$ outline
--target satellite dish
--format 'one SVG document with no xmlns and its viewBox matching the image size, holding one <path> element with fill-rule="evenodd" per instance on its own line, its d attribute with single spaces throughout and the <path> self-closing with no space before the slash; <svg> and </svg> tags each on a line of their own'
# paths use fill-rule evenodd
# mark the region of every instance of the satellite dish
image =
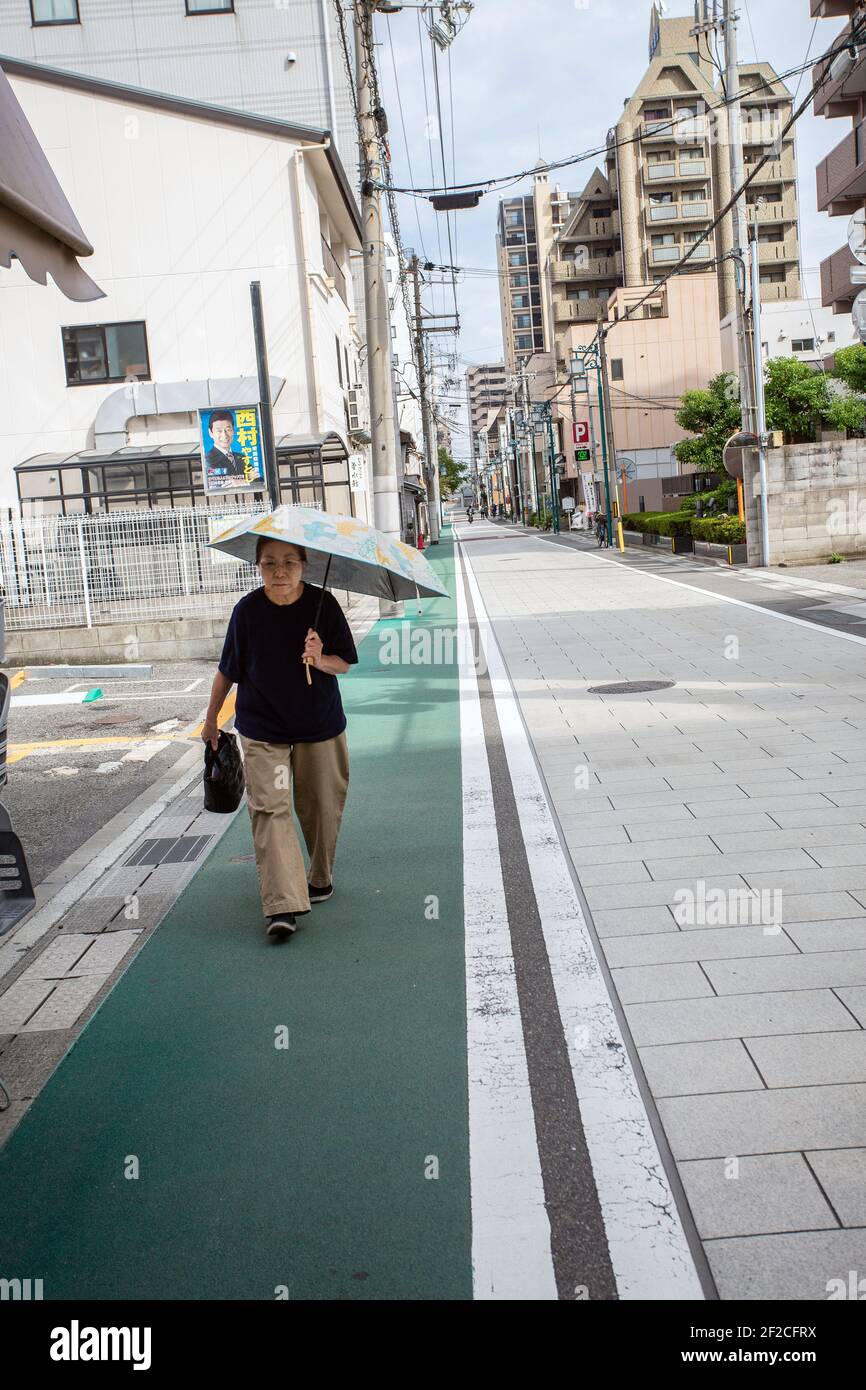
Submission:
<svg viewBox="0 0 866 1390">
<path fill-rule="evenodd" d="M 866 266 L 866 211 L 859 209 L 852 216 L 848 225 L 848 242 L 851 252 L 860 263 Z"/>
</svg>

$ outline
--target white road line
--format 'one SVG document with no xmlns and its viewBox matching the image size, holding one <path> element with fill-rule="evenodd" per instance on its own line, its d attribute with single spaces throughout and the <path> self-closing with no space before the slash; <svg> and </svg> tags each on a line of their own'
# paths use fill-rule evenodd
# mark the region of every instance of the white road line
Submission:
<svg viewBox="0 0 866 1390">
<path fill-rule="evenodd" d="M 463 551 L 483 649 L 485 653 L 562 1022 L 619 1296 L 624 1299 L 702 1300 L 701 1285 L 589 932 L 586 924 L 503 659 L 469 560 Z"/>
<path fill-rule="evenodd" d="M 25 707 L 71 705 L 82 704 L 89 692 L 86 690 L 78 692 L 46 693 L 17 696 L 13 695 L 10 700 L 13 707 Z M 101 698 L 98 703 L 102 704 Z"/>
<path fill-rule="evenodd" d="M 133 747 L 123 758 L 122 762 L 141 763 L 149 762 L 156 754 L 169 745 L 169 740 L 157 740 L 145 741 Z"/>
<path fill-rule="evenodd" d="M 463 812 L 464 900 L 473 1290 L 476 1300 L 557 1300 L 557 1293 L 533 1111 L 498 846 L 494 806 L 462 577 L 457 569 L 457 607 L 460 642 L 460 723 Z"/>
<path fill-rule="evenodd" d="M 203 683 L 205 677 L 201 677 L 192 682 L 185 688 L 184 693 L 188 693 L 194 690 Z"/>
</svg>

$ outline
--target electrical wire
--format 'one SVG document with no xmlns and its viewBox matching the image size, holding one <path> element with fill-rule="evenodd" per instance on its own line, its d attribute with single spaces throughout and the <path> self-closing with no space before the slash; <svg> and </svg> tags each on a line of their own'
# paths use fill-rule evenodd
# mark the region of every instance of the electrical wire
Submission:
<svg viewBox="0 0 866 1390">
<path fill-rule="evenodd" d="M 489 191 L 494 188 L 513 185 L 538 173 L 549 173 L 597 159 L 610 151 L 638 143 L 644 138 L 640 132 L 621 141 L 609 140 L 604 145 L 555 161 L 544 163 L 518 172 L 475 181 L 425 187 L 411 187 L 395 186 L 395 192 L 405 195 L 428 198 L 433 195 L 479 190 Z M 776 84 L 806 71 L 812 64 L 805 62 L 776 75 L 772 79 L 762 78 L 754 85 L 740 92 L 738 98 L 726 98 L 710 109 L 715 111 L 738 100 L 744 100 L 763 90 L 777 95 Z M 827 51 L 824 57 L 829 59 L 851 46 L 852 38 L 850 33 L 836 46 Z M 677 117 L 672 117 L 668 123 L 658 123 L 653 133 L 660 134 L 667 126 L 673 134 L 678 124 Z"/>
<path fill-rule="evenodd" d="M 431 48 L 431 64 L 433 73 L 436 102 L 439 143 L 442 163 L 443 179 L 447 181 L 446 159 L 445 150 L 437 51 L 436 46 L 431 36 L 430 42 Z M 450 263 L 452 268 L 451 273 L 451 279 L 455 318 L 459 320 L 456 283 L 454 276 L 454 251 L 451 227 L 451 214 L 446 211 L 446 224 Z"/>
<path fill-rule="evenodd" d="M 414 182 L 410 152 L 398 75 L 391 27 L 388 23 L 387 30 L 394 78 L 395 90 L 397 99 L 408 169 L 410 180 Z M 416 201 L 415 211 L 419 237 L 419 243 L 424 261 L 428 259 L 424 244 L 419 208 Z"/>
</svg>

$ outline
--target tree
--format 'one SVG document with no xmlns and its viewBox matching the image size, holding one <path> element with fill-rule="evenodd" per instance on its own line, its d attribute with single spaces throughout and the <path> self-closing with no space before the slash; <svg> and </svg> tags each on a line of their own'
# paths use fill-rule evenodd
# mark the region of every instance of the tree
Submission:
<svg viewBox="0 0 866 1390">
<path fill-rule="evenodd" d="M 783 430 L 789 442 L 813 442 L 819 427 L 824 424 L 834 429 L 860 429 L 866 416 L 866 402 L 857 396 L 834 395 L 826 374 L 795 358 L 775 358 L 768 361 L 765 368 L 767 426 L 769 430 Z"/>
<path fill-rule="evenodd" d="M 839 350 L 835 355 L 835 363 L 832 375 L 845 383 L 852 392 L 859 393 L 866 393 L 866 347 L 862 344 L 857 344 Z"/>
<path fill-rule="evenodd" d="M 441 484 L 445 492 L 450 495 L 457 491 L 461 483 L 467 475 L 467 468 L 465 464 L 458 463 L 444 447 L 440 446 L 438 450 L 438 456 Z"/>
<path fill-rule="evenodd" d="M 866 419 L 866 400 L 835 383 L 826 374 L 795 358 L 773 358 L 765 364 L 766 428 L 784 432 L 788 442 L 813 442 L 818 427 L 823 425 L 835 430 L 862 430 Z M 724 373 L 713 378 L 706 389 L 685 392 L 676 415 L 677 424 L 697 437 L 676 444 L 673 451 L 680 463 L 694 466 L 698 471 L 721 470 L 723 448 L 728 439 L 741 428 L 738 378 Z M 866 386 L 866 350 L 860 358 L 860 348 L 843 349 L 837 356 L 837 374 L 847 387 L 854 387 L 862 372 Z"/>
<path fill-rule="evenodd" d="M 705 390 L 694 390 L 685 392 L 675 416 L 678 426 L 699 437 L 679 442 L 673 448 L 679 463 L 693 466 L 700 472 L 722 468 L 722 451 L 727 440 L 740 428 L 739 380 L 733 374 L 723 373 L 712 378 Z"/>
</svg>

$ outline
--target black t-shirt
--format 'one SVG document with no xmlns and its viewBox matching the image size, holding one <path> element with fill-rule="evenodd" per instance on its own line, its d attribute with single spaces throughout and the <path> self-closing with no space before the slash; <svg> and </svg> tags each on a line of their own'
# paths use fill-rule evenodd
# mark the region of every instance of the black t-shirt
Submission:
<svg viewBox="0 0 866 1390">
<path fill-rule="evenodd" d="M 347 727 L 337 677 L 310 667 L 312 685 L 307 684 L 305 665 L 301 659 L 308 630 L 315 627 L 315 615 L 322 589 L 305 583 L 300 599 L 289 605 L 273 604 L 262 587 L 244 596 L 236 605 L 231 616 L 219 665 L 222 675 L 237 685 L 235 728 L 243 735 L 255 740 L 280 744 L 323 741 L 336 737 Z M 325 655 L 337 655 L 350 664 L 357 664 L 358 656 L 349 625 L 337 600 L 326 591 L 317 630 Z"/>
</svg>

